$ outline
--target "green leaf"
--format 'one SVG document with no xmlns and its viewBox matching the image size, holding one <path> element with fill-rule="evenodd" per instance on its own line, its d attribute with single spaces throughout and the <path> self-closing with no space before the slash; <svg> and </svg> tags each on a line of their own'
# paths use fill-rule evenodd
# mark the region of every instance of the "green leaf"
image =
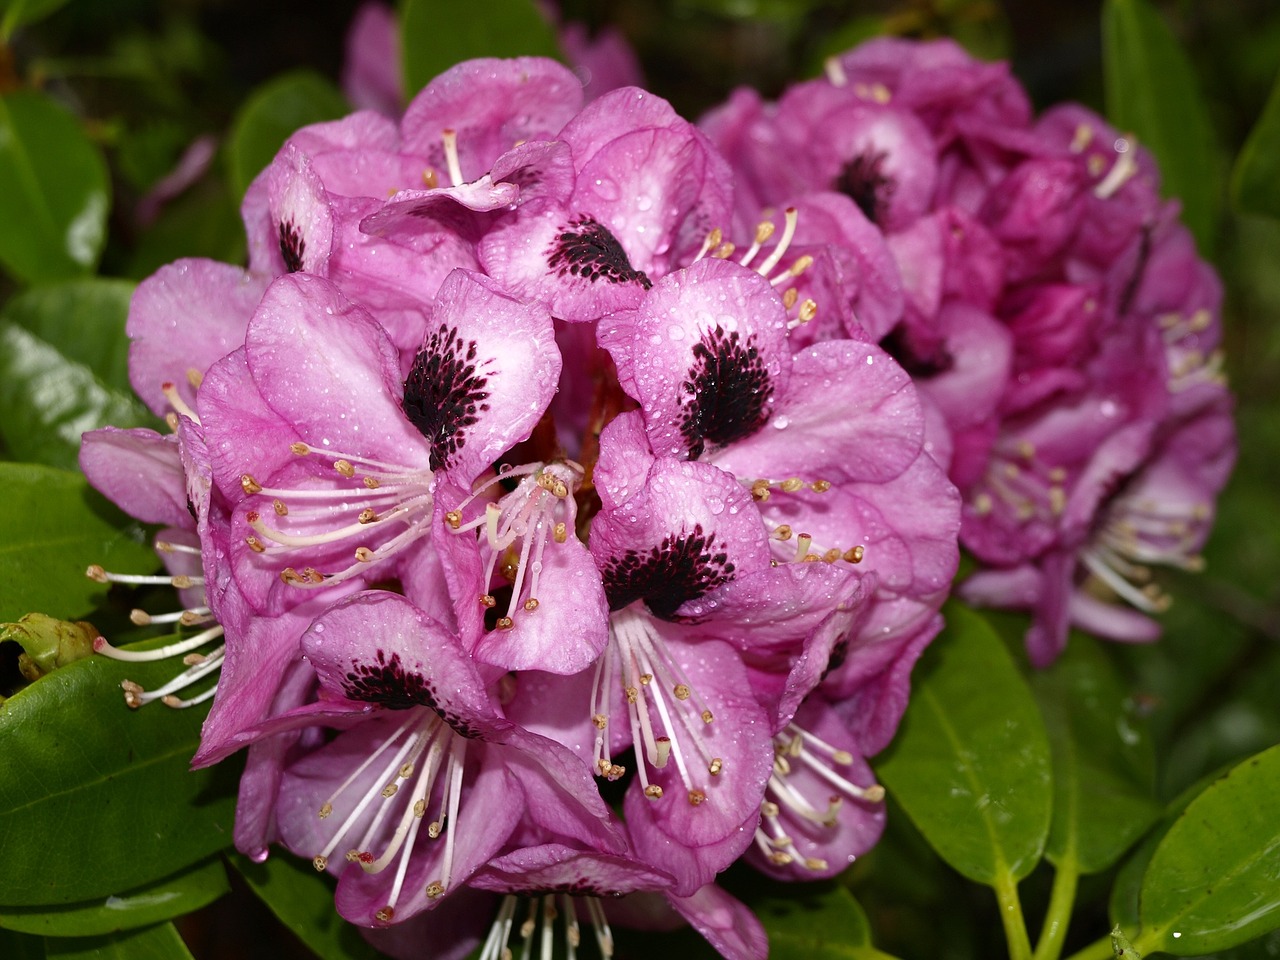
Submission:
<svg viewBox="0 0 1280 960">
<path fill-rule="evenodd" d="M 127 427 L 152 425 L 156 422 L 133 394 L 106 385 L 87 367 L 70 359 L 54 346 L 16 324 L 0 322 L 0 433 L 13 458 L 71 469 L 76 468 L 82 433 L 108 425 Z"/>
<path fill-rule="evenodd" d="M 0 488 L 5 489 L 5 509 L 0 512 L 0 621 L 14 621 L 33 610 L 67 618 L 88 613 L 106 592 L 107 587 L 84 576 L 87 566 L 95 563 L 115 572 L 142 573 L 154 571 L 159 563 L 140 526 L 131 522 L 75 473 L 31 464 L 0 463 Z"/>
<path fill-rule="evenodd" d="M 84 278 L 35 287 L 6 302 L 0 317 L 21 327 L 55 348 L 68 360 L 90 369 L 104 385 L 127 395 L 133 392 L 128 377 L 128 341 L 125 331 L 129 305 L 136 284 L 125 280 L 101 278 Z"/>
<path fill-rule="evenodd" d="M 1162 809 L 1154 800 L 1155 757 L 1147 730 L 1135 715 L 1130 698 L 1097 640 L 1074 632 L 1065 652 L 1052 667 L 1033 676 L 1032 684 L 1044 716 L 1052 750 L 1054 794 L 1053 813 L 1045 855 L 1057 866 L 1071 860 L 1083 874 L 1105 870 L 1153 824 Z"/>
<path fill-rule="evenodd" d="M 49 97 L 30 91 L 21 91 L 0 97 L 0 263 L 22 280 L 29 282 L 69 277 L 93 271 L 106 239 L 106 220 L 110 202 L 110 187 L 106 165 L 98 148 L 85 135 L 78 120 Z"/>
<path fill-rule="evenodd" d="M 61 907 L 0 907 L 0 927 L 35 934 L 62 937 L 98 936 L 150 925 L 184 915 L 212 903 L 230 890 L 222 860 L 214 859 L 174 877 L 119 895 Z"/>
<path fill-rule="evenodd" d="M 487 0 L 482 17 L 464 4 L 446 3 L 441 0 L 404 0 L 400 6 L 402 73 L 406 94 L 411 98 L 433 78 L 463 60 L 482 57 L 542 56 L 559 59 L 559 49 L 553 28 L 532 0 Z"/>
<path fill-rule="evenodd" d="M 69 0 L 4 0 L 0 5 L 3 12 L 0 16 L 0 33 L 7 42 L 17 27 L 43 18 L 66 4 Z"/>
<path fill-rule="evenodd" d="M 152 690 L 183 668 L 175 662 L 127 663 L 97 656 L 65 666 L 16 693 L 0 709 L 0 905 L 37 906 L 92 900 L 149 885 L 231 845 L 237 774 L 233 764 L 192 772 L 188 768 L 207 708 L 172 710 L 157 706 L 131 711 L 125 707 L 119 684 L 126 678 Z"/>
<path fill-rule="evenodd" d="M 241 854 L 231 853 L 228 861 L 246 880 L 253 891 L 277 917 L 323 960 L 372 960 L 380 955 L 359 934 L 357 928 L 343 920 L 334 909 L 334 887 L 327 875 L 317 873 L 311 865 L 284 854 L 274 856 L 261 863 L 255 863 Z"/>
<path fill-rule="evenodd" d="M 271 162 L 288 137 L 298 129 L 310 124 L 339 118 L 350 111 L 349 105 L 339 90 L 328 79 L 310 70 L 298 70 L 275 77 L 252 92 L 233 119 L 228 145 L 229 175 L 237 202 L 242 198 L 254 177 Z"/>
<path fill-rule="evenodd" d="M 172 923 L 164 924 L 132 932 L 110 936 L 66 939 L 50 938 L 45 941 L 47 958 L 62 960 L 194 960 Z"/>
<path fill-rule="evenodd" d="M 870 926 L 864 911 L 847 888 L 834 880 L 820 883 L 789 885 L 785 895 L 752 899 L 749 904 L 769 935 L 769 956 L 775 960 L 810 960 L 814 958 L 845 960 L 879 956 L 871 947 Z"/>
<path fill-rule="evenodd" d="M 1276 798 L 1280 796 L 1280 744 L 1242 762 L 1196 797 L 1160 842 L 1146 870 L 1141 889 L 1139 913 L 1143 928 L 1135 943 L 1144 953 L 1160 950 L 1184 956 L 1208 953 L 1240 944 L 1280 927 L 1280 821 L 1276 814 Z"/>
<path fill-rule="evenodd" d="M 1280 74 L 1278 74 L 1263 112 L 1250 133 L 1235 162 L 1230 183 L 1231 197 L 1236 208 L 1241 212 L 1265 214 L 1280 218 Z"/>
<path fill-rule="evenodd" d="M 877 774 L 940 856 L 967 878 L 989 885 L 1025 878 L 1039 860 L 1048 834 L 1051 804 L 1050 751 L 1043 722 L 1030 691 L 998 636 L 979 615 L 954 603 L 947 608 L 947 629 L 931 646 L 916 671 L 911 699 L 896 739 L 877 765 Z"/>
<path fill-rule="evenodd" d="M 9 960 L 44 960 L 45 956 L 43 940 L 38 937 L 0 929 L 0 955 Z"/>
<path fill-rule="evenodd" d="M 1220 192 L 1214 134 L 1190 63 L 1167 24 L 1147 0 L 1106 0 L 1103 9 L 1102 28 L 1107 112 L 1112 123 L 1123 131 L 1132 132 L 1155 156 L 1159 163 L 1165 195 L 1182 199 L 1183 220 L 1194 235 L 1202 253 L 1211 252 L 1217 225 Z"/>
</svg>

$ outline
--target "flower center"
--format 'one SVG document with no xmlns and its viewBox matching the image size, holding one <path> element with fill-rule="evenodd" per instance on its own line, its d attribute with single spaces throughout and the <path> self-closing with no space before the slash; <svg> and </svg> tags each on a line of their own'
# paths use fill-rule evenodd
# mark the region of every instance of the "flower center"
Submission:
<svg viewBox="0 0 1280 960">
<path fill-rule="evenodd" d="M 610 610 L 620 611 L 641 599 L 652 613 L 662 619 L 673 620 L 677 609 L 684 604 L 733 579 L 735 566 L 728 558 L 724 544 L 715 542 L 714 533 L 705 533 L 701 524 L 696 524 L 692 531 L 669 534 L 661 543 L 645 552 L 629 549 L 619 558 L 611 558 L 602 574 L 604 587 Z"/>
<path fill-rule="evenodd" d="M 609 283 L 637 283 L 646 290 L 653 285 L 645 273 L 633 268 L 625 251 L 618 240 L 609 229 L 588 215 L 577 215 L 569 221 L 555 238 L 547 251 L 547 264 L 561 279 L 568 275 L 593 282 L 602 279 Z"/>
<path fill-rule="evenodd" d="M 693 349 L 694 361 L 682 386 L 686 402 L 681 433 L 689 447 L 689 459 L 701 458 L 709 443 L 714 450 L 753 434 L 769 421 L 773 388 L 752 334 L 743 343 L 737 330 L 727 333 L 719 325 L 705 332 Z"/>
<path fill-rule="evenodd" d="M 842 168 L 833 185 L 833 189 L 851 198 L 870 222 L 880 225 L 883 218 L 896 187 L 895 181 L 884 173 L 885 152 L 872 149 L 853 157 Z"/>
<path fill-rule="evenodd" d="M 404 383 L 403 411 L 430 444 L 430 466 L 434 471 L 448 466 L 451 459 L 466 444 L 466 430 L 476 423 L 481 413 L 488 410 L 488 376 L 479 370 L 477 342 L 473 340 L 464 341 L 455 328 L 442 323 L 424 342 Z"/>
<path fill-rule="evenodd" d="M 278 239 L 280 252 L 283 258 L 288 272 L 293 273 L 299 272 L 302 268 L 306 246 L 304 237 L 292 220 L 281 220 L 278 225 Z"/>
</svg>

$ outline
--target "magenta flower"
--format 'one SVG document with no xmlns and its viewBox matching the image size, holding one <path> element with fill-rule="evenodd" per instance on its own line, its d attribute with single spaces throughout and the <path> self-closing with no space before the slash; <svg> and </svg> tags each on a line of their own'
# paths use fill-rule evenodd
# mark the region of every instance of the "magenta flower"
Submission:
<svg viewBox="0 0 1280 960">
<path fill-rule="evenodd" d="M 409 584 L 434 579 L 434 553 L 409 548 L 432 534 L 434 472 L 447 469 L 468 480 L 533 428 L 553 390 L 560 366 L 547 314 L 503 296 L 486 278 L 458 271 L 444 285 L 432 316 L 435 326 L 405 374 L 394 346 L 373 319 L 322 279 L 300 275 L 275 281 L 248 327 L 245 349 L 214 366 L 199 397 L 217 484 L 234 507 L 232 544 L 236 575 L 251 603 L 261 609 L 280 609 L 295 589 L 388 575 L 388 560 Z"/>
</svg>

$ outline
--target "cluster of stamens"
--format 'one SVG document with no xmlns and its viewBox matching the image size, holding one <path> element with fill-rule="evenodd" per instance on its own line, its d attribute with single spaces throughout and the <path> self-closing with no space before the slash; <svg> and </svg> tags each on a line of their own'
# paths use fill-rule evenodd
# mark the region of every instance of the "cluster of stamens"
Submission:
<svg viewBox="0 0 1280 960">
<path fill-rule="evenodd" d="M 1169 374 L 1168 389 L 1174 393 L 1180 393 L 1201 384 L 1225 386 L 1224 355 L 1222 349 L 1215 349 L 1207 353 L 1196 344 L 1196 337 L 1213 326 L 1213 314 L 1208 309 L 1202 308 L 1188 316 L 1178 313 L 1171 313 L 1160 316 L 1158 322 L 1168 355 Z"/>
<path fill-rule="evenodd" d="M 575 527 L 577 506 L 573 495 L 585 476 L 582 466 L 573 461 L 565 460 L 547 464 L 539 463 L 515 467 L 503 466 L 497 475 L 481 484 L 459 506 L 444 515 L 445 528 L 455 535 L 482 529 L 481 550 L 488 553 L 483 582 L 487 591 L 478 598 L 481 605 L 491 609 L 497 605 L 497 598 L 489 591 L 496 574 L 511 583 L 511 597 L 504 615 L 498 618 L 495 625 L 498 630 L 512 629 L 517 611 L 532 614 L 541 606 L 538 597 L 545 550 L 549 539 L 559 544 L 564 544 Z M 499 483 L 520 477 L 515 489 L 495 501 L 486 503 L 484 511 L 475 519 L 464 522 L 464 515 L 471 504 L 490 495 Z"/>
<path fill-rule="evenodd" d="M 824 546 L 816 543 L 810 533 L 795 530 L 790 524 L 776 522 L 765 515 L 764 520 L 771 541 L 776 544 L 794 544 L 794 555 L 786 550 L 779 550 L 775 565 L 780 562 L 823 562 L 831 564 L 842 560 L 852 564 L 860 563 L 865 555 L 865 547 L 859 544 L 848 547 Z M 806 481 L 798 477 L 791 477 L 782 480 L 758 479 L 746 483 L 755 502 L 761 504 L 769 502 L 776 492 L 795 494 L 805 491 L 822 494 L 832 489 L 831 481 L 824 480 Z"/>
<path fill-rule="evenodd" d="M 224 646 L 201 654 L 197 650 L 223 637 L 223 627 L 214 623 L 210 609 L 202 603 L 187 608 L 163 614 L 153 614 L 137 608 L 131 612 L 130 619 L 136 626 L 175 625 L 182 627 L 213 625 L 193 636 L 148 651 L 126 650 L 113 646 L 103 636 L 96 637 L 93 646 L 95 652 L 113 659 L 129 662 L 154 662 L 180 656 L 186 668 L 156 690 L 146 690 L 136 681 L 125 679 L 121 684 L 126 704 L 133 710 L 157 700 L 172 708 L 180 709 L 206 702 L 216 693 L 216 684 L 192 697 L 182 698 L 177 694 L 219 670 L 224 659 Z M 179 590 L 203 587 L 204 577 L 185 575 L 130 575 L 110 572 L 95 564 L 87 568 L 85 575 L 99 583 L 115 583 L 132 586 L 170 586 Z M 191 546 L 158 540 L 155 547 L 159 553 L 187 553 L 199 556 L 199 550 Z"/>
<path fill-rule="evenodd" d="M 1035 446 L 1027 441 L 1019 441 L 1012 452 L 998 448 L 993 451 L 990 465 L 972 502 L 974 512 L 980 516 L 990 515 L 995 508 L 997 499 L 1012 508 L 1017 519 L 1023 522 L 1039 517 L 1057 518 L 1066 508 L 1065 484 L 1068 472 L 1062 467 L 1047 467 L 1037 458 Z"/>
<path fill-rule="evenodd" d="M 1153 581 L 1152 565 L 1170 566 L 1192 572 L 1203 570 L 1204 560 L 1195 551 L 1212 513 L 1208 504 L 1166 505 L 1146 498 L 1120 496 L 1108 506 L 1106 517 L 1090 544 L 1081 554 L 1081 560 L 1088 572 L 1114 594 L 1137 609 L 1152 614 L 1167 611 L 1172 599 Z"/>
<path fill-rule="evenodd" d="M 796 865 L 808 871 L 825 871 L 830 867 L 825 859 L 797 855 L 793 841 L 783 824 L 784 818 L 821 830 L 834 829 L 841 809 L 847 799 L 879 804 L 886 794 L 880 785 L 858 786 L 836 769 L 851 765 L 854 759 L 851 754 L 828 743 L 792 722 L 774 737 L 774 763 L 761 808 L 762 818 L 755 835 L 755 842 L 759 850 L 774 864 L 780 866 Z M 826 796 L 826 806 L 819 806 L 803 795 L 788 779 L 796 770 L 804 770 L 818 777 L 835 792 Z"/>
<path fill-rule="evenodd" d="M 527 908 L 523 922 L 517 922 L 517 913 L 522 898 L 512 895 L 504 896 L 479 954 L 479 960 L 512 960 L 515 954 L 510 944 L 513 930 L 521 941 L 520 957 L 524 960 L 532 956 L 536 943 L 538 960 L 551 960 L 555 954 L 555 925 L 563 913 L 565 921 L 563 938 L 565 958 L 575 960 L 581 943 L 581 932 L 575 904 L 580 903 L 585 907 L 602 960 L 610 960 L 614 953 L 613 934 L 597 897 L 576 898 L 565 894 L 559 895 L 559 907 L 556 894 L 547 894 L 526 899 Z"/>
<path fill-rule="evenodd" d="M 612 716 L 614 690 L 621 691 L 620 708 L 625 709 L 637 758 L 637 775 L 644 795 L 655 800 L 665 795 L 661 786 L 650 781 L 647 769 L 664 770 L 673 759 L 690 804 L 698 806 L 707 800 L 707 781 L 700 769 L 713 778 L 721 774 L 724 764 L 707 743 L 708 730 L 715 718 L 675 662 L 647 615 L 631 606 L 615 613 L 611 619 L 609 644 L 596 665 L 591 694 L 592 721 L 597 730 L 594 747 L 594 764 L 598 775 L 613 781 L 624 775 L 626 769 L 612 762 L 609 746 L 609 723 Z"/>
<path fill-rule="evenodd" d="M 773 273 L 789 248 L 794 236 L 798 221 L 798 212 L 794 207 L 784 210 L 783 231 L 776 243 L 766 256 L 758 263 L 753 264 L 777 229 L 771 220 L 763 220 L 756 227 L 751 245 L 738 260 L 739 265 L 752 269 L 776 287 L 780 287 L 799 277 L 813 265 L 814 258 L 807 254 L 798 257 L 785 269 Z M 789 315 L 788 328 L 793 329 L 814 319 L 817 314 L 817 303 L 811 299 L 800 300 L 798 288 L 790 286 L 782 294 L 783 305 Z M 693 262 L 697 262 L 707 256 L 718 259 L 728 259 L 737 251 L 736 245 L 724 239 L 723 231 L 717 227 L 709 232 Z"/>
<path fill-rule="evenodd" d="M 370 753 L 321 806 L 317 816 L 325 821 L 356 782 L 373 770 L 373 786 L 351 801 L 349 810 L 324 848 L 312 860 L 317 871 L 326 870 L 332 854 L 347 843 L 346 862 L 358 864 L 367 873 L 379 873 L 394 864 L 396 870 L 386 905 L 374 914 L 380 922 L 392 922 L 413 850 L 422 829 L 433 795 L 439 796 L 435 817 L 426 823 L 426 835 L 431 841 L 446 837 L 439 878 L 428 883 L 424 891 L 431 900 L 442 896 L 451 885 L 456 831 L 451 828 L 458 820 L 467 741 L 459 736 L 432 711 L 416 708 L 398 728 Z M 376 854 L 370 848 L 377 841 L 385 838 L 393 816 L 399 817 L 382 853 Z"/>
<path fill-rule="evenodd" d="M 350 551 L 354 562 L 343 568 L 321 572 L 314 565 L 288 566 L 279 573 L 283 583 L 304 588 L 340 582 L 362 574 L 367 565 L 396 555 L 428 532 L 432 507 L 431 472 L 424 469 L 408 469 L 354 455 L 314 449 L 301 441 L 289 445 L 295 456 L 331 458 L 332 477 L 338 483 L 312 487 L 278 488 L 261 485 L 250 473 L 240 477 L 244 495 L 271 497 L 271 513 L 276 519 L 273 526 L 264 519 L 262 509 L 250 509 L 244 517 L 254 532 L 244 541 L 255 553 L 272 555 L 297 553 L 348 541 L 361 541 Z M 322 529 L 320 533 L 291 533 L 281 527 L 285 522 L 304 529 Z"/>
</svg>

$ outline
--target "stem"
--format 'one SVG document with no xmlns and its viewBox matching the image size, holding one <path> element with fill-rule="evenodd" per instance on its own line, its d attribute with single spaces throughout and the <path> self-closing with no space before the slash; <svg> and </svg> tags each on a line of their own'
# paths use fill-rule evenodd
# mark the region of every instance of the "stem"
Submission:
<svg viewBox="0 0 1280 960">
<path fill-rule="evenodd" d="M 1032 960 L 1032 951 L 1020 901 L 1017 892 L 1017 882 L 1006 869 L 1000 869 L 993 885 L 999 905 L 999 909 L 1007 940 L 1010 960 Z"/>
<path fill-rule="evenodd" d="M 1110 935 L 1109 934 L 1071 955 L 1067 960 L 1114 960 L 1115 955 L 1112 946 Z"/>
<path fill-rule="evenodd" d="M 1079 872 L 1073 851 L 1067 855 L 1056 867 L 1051 896 L 1041 933 L 1035 949 L 1034 960 L 1056 960 L 1060 957 L 1073 909 L 1078 884 Z"/>
</svg>

